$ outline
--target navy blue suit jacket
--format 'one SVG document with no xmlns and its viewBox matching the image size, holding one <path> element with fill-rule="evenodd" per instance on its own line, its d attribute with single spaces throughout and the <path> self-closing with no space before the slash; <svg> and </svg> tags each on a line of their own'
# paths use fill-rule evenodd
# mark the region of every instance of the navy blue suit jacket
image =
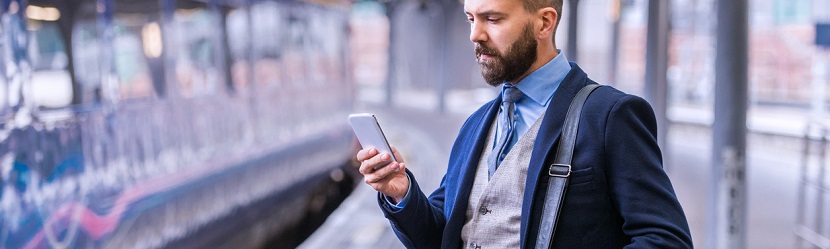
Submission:
<svg viewBox="0 0 830 249">
<path fill-rule="evenodd" d="M 607 87 L 599 87 L 586 101 L 580 121 L 569 183 L 553 242 L 553 248 L 692 248 L 692 242 L 686 218 L 662 165 L 661 153 L 656 140 L 656 123 L 653 110 L 644 99 Z M 459 248 L 463 246 L 460 235 L 466 219 L 466 211 L 475 173 L 492 121 L 498 113 L 498 98 L 483 106 L 469 117 L 463 125 L 453 146 L 447 171 L 439 187 L 428 197 L 424 195 L 413 175 L 409 172 L 412 183 L 411 197 L 403 209 L 392 211 L 386 202 L 379 198 L 381 207 L 400 240 L 409 248 Z M 571 63 L 572 69 L 555 92 L 538 133 L 530 161 L 523 200 L 521 222 L 521 243 L 524 248 L 532 248 L 536 238 L 548 177 L 545 173 L 555 156 L 556 148 L 568 105 L 582 86 L 593 83 L 576 64 Z"/>
</svg>

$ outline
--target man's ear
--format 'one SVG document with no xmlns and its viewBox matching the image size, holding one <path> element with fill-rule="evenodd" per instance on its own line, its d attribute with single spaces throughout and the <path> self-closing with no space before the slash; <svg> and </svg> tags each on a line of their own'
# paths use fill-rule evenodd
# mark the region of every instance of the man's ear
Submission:
<svg viewBox="0 0 830 249">
<path fill-rule="evenodd" d="M 557 13 L 555 9 L 551 7 L 546 7 L 538 10 L 537 15 L 541 21 L 541 26 L 537 29 L 537 33 L 538 39 L 543 40 L 548 39 L 549 41 L 554 34 L 557 24 L 558 17 L 559 13 Z"/>
</svg>

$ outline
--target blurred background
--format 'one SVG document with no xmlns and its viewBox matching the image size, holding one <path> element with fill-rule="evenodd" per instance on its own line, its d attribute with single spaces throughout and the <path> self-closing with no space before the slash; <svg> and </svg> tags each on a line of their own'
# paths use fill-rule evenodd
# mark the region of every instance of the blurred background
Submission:
<svg viewBox="0 0 830 249">
<path fill-rule="evenodd" d="M 462 2 L 442 0 L 345 1 L 193 0 L 2 0 L 0 8 L 0 248 L 402 248 L 376 204 L 376 192 L 361 182 L 353 157 L 359 147 L 345 118 L 352 112 L 375 112 L 390 142 L 404 152 L 404 159 L 428 194 L 440 184 L 456 133 L 467 116 L 499 93 L 483 81 L 474 58 Z M 694 243 L 698 248 L 830 248 L 830 172 L 827 168 L 828 100 L 830 73 L 830 0 L 566 0 L 556 39 L 557 47 L 594 80 L 646 98 L 655 109 L 664 164 L 689 221 Z"/>
</svg>

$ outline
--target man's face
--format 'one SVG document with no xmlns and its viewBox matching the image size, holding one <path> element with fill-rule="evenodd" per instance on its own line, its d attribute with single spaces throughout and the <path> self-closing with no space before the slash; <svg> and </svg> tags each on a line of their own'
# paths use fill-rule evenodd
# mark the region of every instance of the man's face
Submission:
<svg viewBox="0 0 830 249">
<path fill-rule="evenodd" d="M 465 0 L 465 11 L 471 24 L 471 40 L 475 46 L 475 56 L 481 68 L 482 75 L 488 84 L 496 86 L 506 81 L 513 82 L 525 74 L 537 58 L 537 41 L 533 33 L 533 27 L 530 22 L 530 13 L 526 12 L 519 0 L 508 1 L 490 0 Z"/>
<path fill-rule="evenodd" d="M 475 54 L 481 69 L 482 75 L 485 80 L 489 85 L 496 86 L 506 81 L 511 82 L 523 75 L 530 67 L 537 58 L 537 42 L 532 33 L 530 25 L 528 24 L 519 39 L 513 43 L 507 48 L 506 52 L 502 53 L 495 49 L 487 47 L 485 43 L 481 42 L 475 43 Z M 481 59 L 482 56 L 488 57 L 488 59 Z"/>
</svg>

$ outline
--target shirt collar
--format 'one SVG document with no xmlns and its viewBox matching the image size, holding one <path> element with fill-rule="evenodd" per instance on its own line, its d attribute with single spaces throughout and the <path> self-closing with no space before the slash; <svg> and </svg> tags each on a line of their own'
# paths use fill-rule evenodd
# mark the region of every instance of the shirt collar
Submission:
<svg viewBox="0 0 830 249">
<path fill-rule="evenodd" d="M 521 80 L 516 86 L 519 90 L 535 102 L 542 106 L 547 106 L 547 105 L 554 93 L 571 69 L 571 67 L 563 53 L 562 54 L 560 49 L 558 55 L 553 59 Z"/>
</svg>

